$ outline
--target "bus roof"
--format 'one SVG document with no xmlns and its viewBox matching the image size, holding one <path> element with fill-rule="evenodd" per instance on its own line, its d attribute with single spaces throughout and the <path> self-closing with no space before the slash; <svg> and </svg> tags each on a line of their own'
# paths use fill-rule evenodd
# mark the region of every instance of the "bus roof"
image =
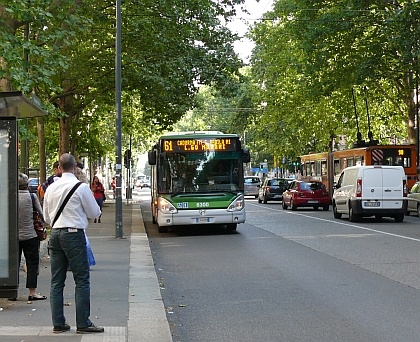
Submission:
<svg viewBox="0 0 420 342">
<path fill-rule="evenodd" d="M 218 136 L 223 137 L 234 138 L 239 136 L 236 134 L 225 134 L 219 131 L 189 131 L 187 132 L 170 132 L 166 133 L 159 138 L 162 139 L 176 139 L 180 137 L 180 136 L 190 138 L 203 138 L 213 136 L 217 137 Z"/>
<path fill-rule="evenodd" d="M 403 144 L 401 145 L 376 145 L 361 147 L 338 150 L 332 151 L 335 153 L 342 153 L 354 151 L 364 151 L 364 150 L 368 151 L 376 149 L 396 149 L 401 148 L 399 149 L 406 148 L 415 148 L 415 145 L 411 144 Z M 304 157 L 308 157 L 316 155 L 321 155 L 325 154 L 326 155 L 332 152 L 310 152 L 310 153 L 300 156 L 301 158 Z"/>
</svg>

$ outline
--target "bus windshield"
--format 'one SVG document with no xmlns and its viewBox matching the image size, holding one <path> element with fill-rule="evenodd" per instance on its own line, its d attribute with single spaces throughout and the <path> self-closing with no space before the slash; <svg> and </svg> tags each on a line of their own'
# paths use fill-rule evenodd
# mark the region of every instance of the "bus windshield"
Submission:
<svg viewBox="0 0 420 342">
<path fill-rule="evenodd" d="M 204 152 L 195 152 L 187 153 L 183 152 L 175 153 L 166 153 L 164 152 L 159 155 L 160 160 L 159 163 L 158 182 L 159 192 L 175 195 L 183 193 L 212 192 L 232 192 L 236 193 L 243 190 L 243 181 L 239 175 L 240 170 L 241 152 L 226 152 L 206 151 Z"/>
</svg>

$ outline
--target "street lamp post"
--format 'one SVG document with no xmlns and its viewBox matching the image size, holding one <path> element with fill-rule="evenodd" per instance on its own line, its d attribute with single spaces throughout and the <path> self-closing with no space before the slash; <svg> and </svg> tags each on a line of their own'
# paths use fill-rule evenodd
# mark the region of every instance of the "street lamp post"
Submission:
<svg viewBox="0 0 420 342">
<path fill-rule="evenodd" d="M 122 205 L 122 193 L 121 189 L 122 183 L 122 133 L 121 124 L 122 126 L 121 91 L 121 0 L 116 0 L 116 218 L 116 238 L 123 238 Z"/>
</svg>

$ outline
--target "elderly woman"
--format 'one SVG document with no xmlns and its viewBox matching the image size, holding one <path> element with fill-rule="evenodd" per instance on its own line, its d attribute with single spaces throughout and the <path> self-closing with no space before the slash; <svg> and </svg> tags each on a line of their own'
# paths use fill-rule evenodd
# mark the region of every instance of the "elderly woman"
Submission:
<svg viewBox="0 0 420 342">
<path fill-rule="evenodd" d="M 37 196 L 31 196 L 28 186 L 28 175 L 21 173 L 18 175 L 19 195 L 19 215 L 18 219 L 19 231 L 19 265 L 21 259 L 22 251 L 26 260 L 27 271 L 26 286 L 29 290 L 28 300 L 30 301 L 47 299 L 47 297 L 36 293 L 39 262 L 39 242 L 37 234 L 34 228 L 33 217 L 33 207 L 42 217 L 42 209 Z"/>
</svg>

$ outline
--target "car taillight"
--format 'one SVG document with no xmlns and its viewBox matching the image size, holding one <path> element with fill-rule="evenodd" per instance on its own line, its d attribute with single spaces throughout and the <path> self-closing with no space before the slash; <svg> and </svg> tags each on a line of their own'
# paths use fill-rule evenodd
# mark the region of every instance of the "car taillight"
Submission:
<svg viewBox="0 0 420 342">
<path fill-rule="evenodd" d="M 358 179 L 357 181 L 356 196 L 357 197 L 361 197 L 362 195 L 362 179 Z"/>
<path fill-rule="evenodd" d="M 403 180 L 403 197 L 407 197 L 408 191 L 407 185 L 407 181 L 405 180 Z"/>
<path fill-rule="evenodd" d="M 270 192 L 270 187 L 266 186 L 266 191 L 269 192 Z"/>
</svg>

